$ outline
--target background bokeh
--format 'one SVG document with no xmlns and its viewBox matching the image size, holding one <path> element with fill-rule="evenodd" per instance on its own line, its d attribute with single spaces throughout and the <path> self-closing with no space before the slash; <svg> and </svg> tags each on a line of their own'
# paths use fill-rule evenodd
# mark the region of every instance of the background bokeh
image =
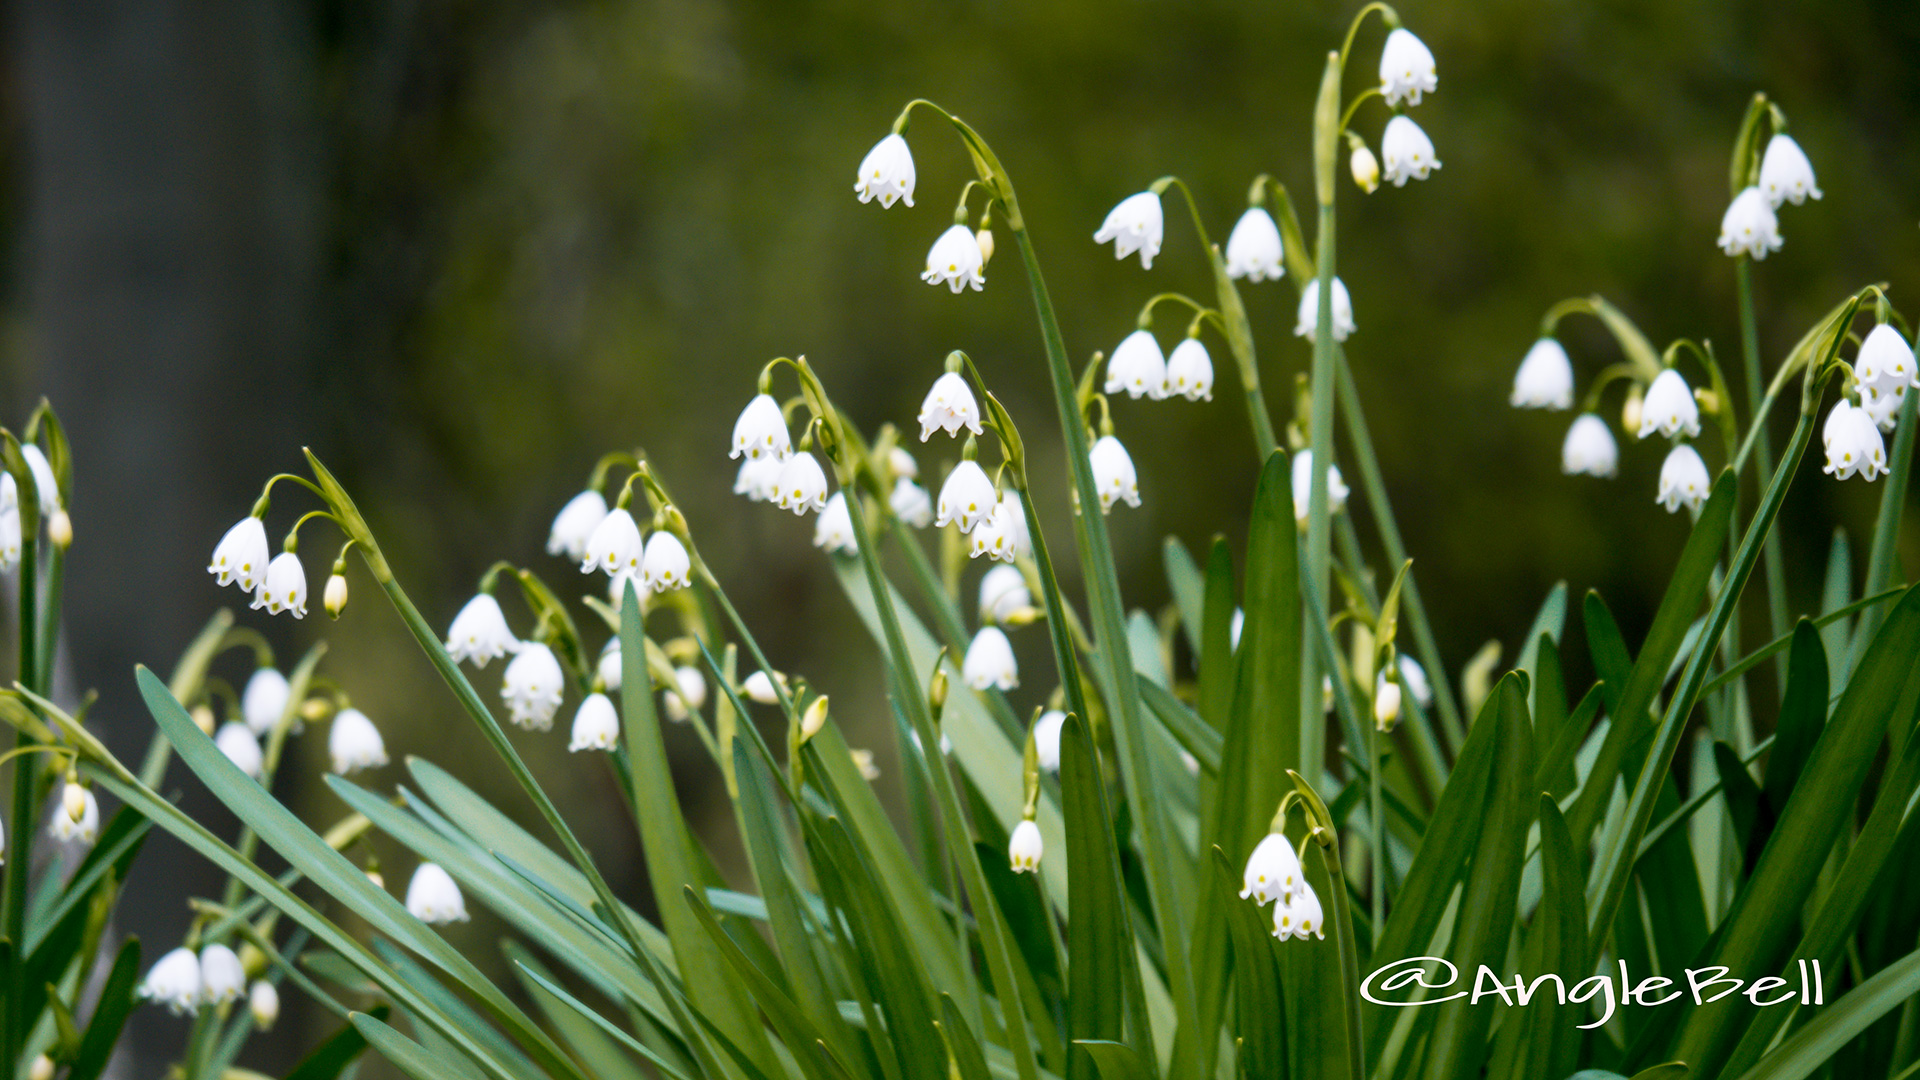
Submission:
<svg viewBox="0 0 1920 1080">
<path fill-rule="evenodd" d="M 1089 242 L 1109 205 L 1168 171 L 1192 183 L 1215 238 L 1225 239 L 1253 174 L 1269 170 L 1306 197 L 1308 116 L 1323 60 L 1356 5 L 1114 2 L 807 3 L 182 0 L 21 0 L 7 23 L 4 396 L 10 418 L 50 393 L 75 442 L 77 482 L 63 686 L 99 688 L 94 722 L 124 756 L 138 756 L 150 732 L 128 676 L 135 661 L 165 669 L 217 605 L 236 603 L 201 572 L 207 551 L 274 472 L 312 445 L 352 489 L 422 609 L 444 622 L 494 558 L 514 559 L 575 590 L 580 576 L 541 551 L 547 521 L 606 448 L 645 446 L 680 498 L 705 552 L 776 659 L 831 691 L 856 740 L 883 741 L 876 660 L 800 520 L 731 496 L 728 428 L 766 358 L 806 353 L 860 424 L 908 423 L 947 349 L 968 349 L 1025 430 L 1057 550 L 1069 549 L 1057 437 L 1026 285 L 1009 253 L 990 265 L 986 292 L 956 297 L 914 279 L 969 170 L 955 140 L 923 118 L 911 133 L 920 175 L 916 210 L 859 205 L 849 192 L 856 163 L 910 96 L 939 99 L 979 127 L 1014 175 L 1076 362 L 1119 341 L 1152 291 L 1209 287 L 1185 214 L 1170 212 L 1166 251 L 1149 274 Z M 1642 632 L 1687 526 L 1652 503 L 1660 449 L 1627 446 L 1616 482 L 1559 475 L 1564 416 L 1507 409 L 1508 383 L 1546 305 L 1569 294 L 1604 293 L 1655 339 L 1706 338 L 1737 368 L 1733 264 L 1715 249 L 1731 139 L 1750 93 L 1763 88 L 1784 105 L 1827 197 L 1781 214 L 1786 247 L 1756 269 L 1760 329 L 1769 366 L 1843 291 L 1884 279 L 1901 302 L 1920 278 L 1914 74 L 1920 11 L 1906 1 L 1415 3 L 1401 12 L 1439 57 L 1440 90 L 1416 111 L 1446 165 L 1430 181 L 1364 196 L 1342 182 L 1341 263 L 1360 327 L 1349 346 L 1390 488 L 1451 668 L 1492 638 L 1514 647 L 1553 582 L 1604 592 L 1632 640 Z M 1212 404 L 1119 402 L 1115 417 L 1140 469 L 1144 506 L 1112 517 L 1129 602 L 1161 608 L 1160 538 L 1240 537 L 1256 466 L 1223 347 L 1215 350 L 1224 390 Z M 385 729 L 392 752 L 426 754 L 525 811 L 364 575 L 340 624 L 243 616 L 292 656 L 325 635 L 326 668 Z M 630 828 L 599 763 L 568 758 L 560 733 L 518 739 L 632 896 L 644 899 Z M 1819 481 L 1812 462 L 1782 521 L 1795 611 L 1812 606 L 1832 529 L 1863 535 L 1879 490 Z M 156 838 L 138 868 L 125 926 L 163 949 L 186 925 L 185 897 L 219 887 L 182 849 Z M 1272 406 L 1283 422 L 1310 349 L 1291 335 L 1295 290 L 1286 283 L 1246 287 Z M 325 748 L 307 739 L 281 787 L 318 824 L 341 812 L 315 777 Z M 185 1025 L 146 1009 L 134 1028 L 142 1075 L 170 1058 Z M 677 738 L 682 793 L 699 807 L 724 804 L 692 738 Z M 1615 355 L 1597 324 L 1574 319 L 1563 334 L 1585 380 Z M 308 1014 L 242 1060 L 282 1068 L 325 1020 Z M 1023 707 L 1047 693 L 1044 641 L 1029 631 Z M 177 769 L 180 798 L 223 831 L 232 823 Z M 481 917 L 453 935 L 488 956 L 501 927 Z M 1378 24 L 1361 34 L 1350 92 L 1372 75 Z M 335 540 L 314 529 L 304 550 L 317 585 Z M 412 861 L 382 848 L 396 889 Z M 289 524 L 299 499 L 287 488 L 273 521 Z M 1357 124 L 1375 142 L 1385 114 L 1370 109 Z"/>
</svg>

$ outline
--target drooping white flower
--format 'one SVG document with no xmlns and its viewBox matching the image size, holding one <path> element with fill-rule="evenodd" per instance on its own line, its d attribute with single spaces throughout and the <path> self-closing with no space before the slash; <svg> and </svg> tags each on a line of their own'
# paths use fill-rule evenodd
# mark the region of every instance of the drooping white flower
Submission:
<svg viewBox="0 0 1920 1080">
<path fill-rule="evenodd" d="M 577 710 L 571 729 L 570 752 L 576 752 L 584 749 L 611 750 L 618 743 L 620 722 L 613 704 L 606 694 L 597 692 L 588 695 Z"/>
<path fill-rule="evenodd" d="M 334 573 L 327 578 L 323 593 L 323 606 L 331 618 L 337 619 L 348 602 L 348 583 L 344 574 Z"/>
<path fill-rule="evenodd" d="M 1107 377 L 1103 389 L 1109 395 L 1125 392 L 1135 399 L 1145 396 L 1158 400 L 1167 396 L 1167 369 L 1165 357 L 1156 339 L 1150 331 L 1141 329 L 1131 333 L 1116 347 L 1107 364 Z"/>
<path fill-rule="evenodd" d="M 777 481 L 776 505 L 783 509 L 791 510 L 796 516 L 802 516 L 810 510 L 818 512 L 826 507 L 828 487 L 826 477 L 816 457 L 811 452 L 800 452 L 789 457 L 783 466 Z"/>
<path fill-rule="evenodd" d="M 483 592 L 471 598 L 456 615 L 450 626 L 445 644 L 449 654 L 456 663 L 471 661 L 478 668 L 484 668 L 488 662 L 515 650 L 519 643 L 508 626 L 503 611 L 493 595 Z"/>
<path fill-rule="evenodd" d="M 676 535 L 664 529 L 655 531 L 646 541 L 638 579 L 642 585 L 656 593 L 662 593 L 686 587 L 690 584 L 690 557 L 684 545 Z"/>
<path fill-rule="evenodd" d="M 1159 196 L 1150 191 L 1143 191 L 1127 197 L 1111 210 L 1094 236 L 1096 244 L 1114 242 L 1115 259 L 1124 259 L 1138 250 L 1143 269 L 1150 269 L 1152 261 L 1161 249 L 1164 230 L 1163 208 Z"/>
<path fill-rule="evenodd" d="M 1304 875 L 1296 852 L 1291 842 L 1281 833 L 1269 833 L 1257 845 L 1247 860 L 1243 873 L 1243 888 L 1238 896 L 1243 899 L 1252 899 L 1259 905 L 1286 898 L 1304 884 Z"/>
<path fill-rule="evenodd" d="M 255 592 L 264 581 L 270 558 L 267 534 L 262 519 L 249 516 L 232 526 L 216 546 L 207 569 L 221 587 L 236 582 L 244 592 Z M 14 487 L 10 473 L 3 482 L 11 491 Z"/>
<path fill-rule="evenodd" d="M 982 622 L 1002 622 L 1018 612 L 1032 606 L 1032 598 L 1021 571 L 1012 565 L 995 565 L 981 578 L 979 596 L 979 612 Z"/>
<path fill-rule="evenodd" d="M 443 868 L 433 862 L 424 862 L 419 865 L 409 883 L 405 903 L 407 909 L 415 918 L 430 924 L 440 924 L 465 920 L 469 918 L 459 886 Z"/>
<path fill-rule="evenodd" d="M 918 479 L 919 469 L 917 462 L 911 453 L 901 446 L 896 445 L 889 450 L 888 459 L 889 468 L 895 477 L 910 479 Z"/>
<path fill-rule="evenodd" d="M 627 508 L 621 507 L 613 510 L 595 527 L 586 544 L 581 566 L 582 573 L 602 572 L 613 578 L 620 575 L 637 576 L 641 566 L 644 550 L 640 528 Z"/>
<path fill-rule="evenodd" d="M 1371 194 L 1377 189 L 1381 180 L 1381 168 L 1378 160 L 1370 148 L 1363 142 L 1355 142 L 1350 153 L 1349 165 L 1351 175 L 1356 185 L 1362 189 L 1364 193 Z"/>
<path fill-rule="evenodd" d="M 1274 916 L 1274 936 L 1284 941 L 1290 937 L 1305 939 L 1310 936 L 1325 939 L 1322 908 L 1316 894 L 1303 879 L 1298 889 L 1277 907 Z"/>
<path fill-rule="evenodd" d="M 1887 393 L 1863 387 L 1861 391 L 1862 404 L 1860 408 L 1868 414 L 1882 432 L 1892 433 L 1896 427 L 1908 388 L 1902 385 Z"/>
<path fill-rule="evenodd" d="M 239 957 L 231 948 L 223 944 L 209 944 L 203 948 L 198 958 L 200 974 L 202 1004 L 217 1007 L 239 999 L 246 992 L 246 976 Z"/>
<path fill-rule="evenodd" d="M 755 502 L 777 502 L 779 477 L 784 464 L 784 459 L 768 454 L 742 461 L 737 474 L 733 490 L 737 494 L 745 495 Z"/>
<path fill-rule="evenodd" d="M 1566 475 L 1587 474 L 1604 478 L 1612 477 L 1616 474 L 1618 451 L 1614 437 L 1603 419 L 1592 413 L 1583 413 L 1572 423 L 1563 442 L 1562 453 L 1562 469 Z"/>
<path fill-rule="evenodd" d="M 1058 772 L 1060 765 L 1060 754 L 1061 738 L 1066 714 L 1058 709 L 1045 711 L 1034 723 L 1033 733 L 1036 749 L 1036 756 L 1039 767 L 1048 772 Z"/>
<path fill-rule="evenodd" d="M 1023 819 L 1015 828 L 1010 838 L 1009 855 L 1012 870 L 1017 873 L 1037 873 L 1038 864 L 1043 855 L 1043 841 L 1041 833 L 1034 821 Z"/>
<path fill-rule="evenodd" d="M 1167 362 L 1165 382 L 1165 396 L 1185 396 L 1189 401 L 1210 400 L 1214 377 L 1213 365 L 1208 351 L 1198 338 L 1187 337 L 1175 348 Z"/>
<path fill-rule="evenodd" d="M 256 736 L 264 737 L 278 724 L 284 713 L 292 690 L 286 677 L 271 666 L 260 666 L 250 677 L 242 693 L 241 711 L 246 724 Z"/>
<path fill-rule="evenodd" d="M 779 703 L 779 696 L 774 683 L 765 670 L 753 672 L 742 684 L 741 690 L 749 700 L 757 704 L 770 705 Z M 783 688 L 787 682 L 782 676 L 779 682 Z"/>
<path fill-rule="evenodd" d="M 993 483 L 975 461 L 963 460 L 954 466 L 942 487 L 936 505 L 935 525 L 942 527 L 954 522 L 963 534 L 969 532 L 993 511 L 999 499 Z"/>
<path fill-rule="evenodd" d="M 1874 327 L 1862 342 L 1853 365 L 1856 378 L 1863 392 L 1868 389 L 1884 393 L 1913 386 L 1920 386 L 1920 373 L 1916 372 L 1915 354 L 1903 336 L 1893 326 L 1883 323 Z"/>
<path fill-rule="evenodd" d="M 1397 664 L 1400 675 L 1400 683 L 1419 705 L 1424 707 L 1431 704 L 1433 700 L 1432 688 L 1424 668 L 1412 657 L 1402 653 L 1397 656 Z"/>
<path fill-rule="evenodd" d="M 1785 133 L 1777 133 L 1772 136 L 1762 157 L 1758 186 L 1766 195 L 1771 205 L 1777 209 L 1785 200 L 1799 206 L 1808 197 L 1818 200 L 1823 194 L 1816 185 L 1812 163 L 1795 140 Z"/>
<path fill-rule="evenodd" d="M 1660 471 L 1656 501 L 1671 513 L 1676 511 L 1683 505 L 1696 510 L 1707 497 L 1711 484 L 1710 477 L 1704 461 L 1692 446 L 1682 443 L 1672 449 L 1663 463 Z"/>
<path fill-rule="evenodd" d="M 1434 92 L 1438 86 L 1434 55 L 1417 36 L 1403 28 L 1395 28 L 1389 34 L 1383 46 L 1379 69 L 1382 95 L 1389 106 L 1400 104 L 1403 99 L 1410 105 L 1419 106 L 1423 94 Z"/>
<path fill-rule="evenodd" d="M 741 412 L 733 428 L 731 458 L 746 457 L 751 460 L 767 456 L 783 459 L 791 452 L 791 442 L 784 415 L 778 403 L 769 394 L 761 393 L 756 395 Z"/>
<path fill-rule="evenodd" d="M 1768 253 L 1782 247 L 1776 215 L 1767 195 L 1758 187 L 1748 187 L 1736 195 L 1723 216 L 1718 245 L 1729 257 L 1747 253 L 1756 260 L 1763 260 Z"/>
<path fill-rule="evenodd" d="M 1224 257 L 1229 277 L 1236 279 L 1244 278 L 1252 282 L 1280 279 L 1285 273 L 1283 243 L 1279 229 L 1270 213 L 1263 207 L 1249 207 L 1236 223 L 1228 238 Z"/>
<path fill-rule="evenodd" d="M 1031 542 L 1023 508 L 1003 493 L 999 496 L 992 514 L 978 524 L 971 532 L 970 557 L 977 558 L 984 555 L 1004 563 L 1011 563 L 1021 556 L 1031 554 Z"/>
<path fill-rule="evenodd" d="M 1552 336 L 1543 336 L 1532 345 L 1516 373 L 1509 403 L 1518 408 L 1539 408 L 1562 410 L 1570 408 L 1573 400 L 1574 374 L 1570 360 L 1562 345 Z"/>
<path fill-rule="evenodd" d="M 677 722 L 683 722 L 689 718 L 692 711 L 703 708 L 707 697 L 707 685 L 705 677 L 698 669 L 688 666 L 678 666 L 674 670 L 675 689 L 668 689 L 661 695 L 668 719 Z"/>
<path fill-rule="evenodd" d="M 1842 398 L 1835 403 L 1822 427 L 1822 436 L 1823 446 L 1831 446 L 1836 435 L 1844 425 L 1844 418 L 1854 408 L 1846 399 Z"/>
<path fill-rule="evenodd" d="M 1103 514 L 1109 511 L 1116 501 L 1124 501 L 1130 506 L 1137 508 L 1140 504 L 1136 470 L 1129 454 L 1117 438 L 1108 434 L 1098 439 L 1090 451 L 1092 472 Z"/>
<path fill-rule="evenodd" d="M 250 607 L 256 609 L 264 607 L 269 613 L 276 615 L 284 611 L 291 613 L 297 620 L 306 614 L 307 582 L 302 564 L 294 552 L 283 551 L 268 563 L 265 577 Z"/>
<path fill-rule="evenodd" d="M 100 813 L 97 800 L 90 787 L 69 783 L 63 788 L 62 808 L 51 816 L 49 834 L 59 841 L 92 844 L 98 835 Z"/>
<path fill-rule="evenodd" d="M 279 994 L 273 984 L 264 980 L 255 980 L 251 985 L 248 995 L 249 1010 L 256 1029 L 262 1031 L 270 1030 L 277 1021 L 280 1010 Z"/>
<path fill-rule="evenodd" d="M 955 372 L 945 372 L 935 382 L 926 396 L 917 419 L 921 426 L 921 441 L 925 443 L 936 429 L 944 429 L 949 436 L 955 436 L 962 427 L 977 435 L 983 434 L 979 405 L 972 389 L 964 378 Z"/>
<path fill-rule="evenodd" d="M 182 946 L 169 951 L 156 962 L 138 988 L 137 995 L 144 1000 L 166 1006 L 173 1015 L 196 1014 L 202 995 L 200 960 L 192 950 Z"/>
<path fill-rule="evenodd" d="M 215 738 L 216 747 L 238 768 L 252 778 L 260 779 L 264 766 L 264 756 L 259 741 L 246 723 L 229 722 L 221 726 Z"/>
<path fill-rule="evenodd" d="M 42 520 L 52 519 L 61 506 L 55 475 L 48 460 L 38 445 L 30 442 L 23 442 L 19 448 L 35 485 L 38 503 Z"/>
<path fill-rule="evenodd" d="M 608 693 L 618 692 L 622 684 L 622 666 L 620 639 L 615 637 L 608 640 L 604 646 L 597 661 L 596 672 L 598 679 Z"/>
<path fill-rule="evenodd" d="M 1641 409 L 1641 424 L 1637 435 L 1643 439 L 1655 433 L 1671 438 L 1683 433 L 1692 438 L 1700 433 L 1699 409 L 1686 379 L 1675 369 L 1669 368 L 1660 372 L 1648 388 Z"/>
<path fill-rule="evenodd" d="M 1310 520 L 1313 473 L 1313 459 L 1311 449 L 1303 449 L 1294 455 L 1291 464 L 1291 492 L 1297 522 L 1303 525 Z M 1350 492 L 1337 465 L 1329 465 L 1326 482 L 1327 511 L 1330 516 L 1344 511 Z"/>
<path fill-rule="evenodd" d="M 956 295 L 970 285 L 976 291 L 982 291 L 984 284 L 983 269 L 985 258 L 975 233 L 964 224 L 954 224 L 935 241 L 929 252 L 922 280 L 930 284 L 946 284 Z"/>
<path fill-rule="evenodd" d="M 933 507 L 931 497 L 927 491 L 907 476 L 901 475 L 896 478 L 894 486 L 889 498 L 889 505 L 895 515 L 904 523 L 913 528 L 924 528 L 933 521 Z"/>
<path fill-rule="evenodd" d="M 863 204 L 877 197 L 884 208 L 890 208 L 896 198 L 911 209 L 916 178 L 915 166 L 908 144 L 899 133 L 890 133 L 872 147 L 861 161 L 854 189 Z"/>
<path fill-rule="evenodd" d="M 1402 704 L 1402 690 L 1397 682 L 1387 680 L 1385 671 L 1379 673 L 1376 680 L 1373 708 L 1377 728 L 1382 731 L 1389 731 L 1400 716 Z"/>
<path fill-rule="evenodd" d="M 1381 139 L 1381 154 L 1383 162 L 1383 178 L 1402 188 L 1409 179 L 1427 179 L 1430 171 L 1441 167 L 1441 163 L 1437 158 L 1431 140 L 1415 121 L 1404 115 L 1396 115 L 1388 121 Z"/>
<path fill-rule="evenodd" d="M 857 554 L 858 546 L 844 492 L 834 492 L 816 521 L 813 544 L 831 553 Z"/>
<path fill-rule="evenodd" d="M 546 550 L 549 555 L 564 555 L 574 561 L 583 560 L 589 538 L 608 513 L 607 502 L 598 490 L 585 490 L 571 498 L 556 515 L 550 527 Z"/>
<path fill-rule="evenodd" d="M 337 712 L 332 721 L 328 744 L 333 773 L 344 775 L 363 768 L 385 766 L 389 760 L 379 730 L 367 716 L 358 709 L 346 708 Z"/>
<path fill-rule="evenodd" d="M 968 686 L 976 690 L 983 690 L 996 686 L 1003 690 L 1014 689 L 1018 684 L 1017 666 L 1010 642 L 1002 630 L 994 626 L 987 626 L 978 631 L 966 651 L 962 668 L 963 679 Z"/>
<path fill-rule="evenodd" d="M 0 572 L 11 570 L 20 560 L 22 551 L 22 526 L 18 507 L 16 503 L 0 510 Z M 11 474 L 0 474 L 6 481 L 11 482 Z"/>
<path fill-rule="evenodd" d="M 1861 408 L 1850 408 L 1836 419 L 1831 418 L 1826 430 L 1826 462 L 1823 471 L 1843 481 L 1857 473 L 1870 483 L 1887 467 L 1884 441 L 1871 415 Z"/>
<path fill-rule="evenodd" d="M 1336 341 L 1344 341 L 1356 328 L 1349 294 L 1341 279 L 1336 276 L 1333 287 L 1333 336 Z M 1311 338 L 1317 333 L 1317 321 L 1319 305 L 1319 284 L 1316 278 L 1305 285 L 1298 308 L 1295 332 L 1296 336 Z"/>
<path fill-rule="evenodd" d="M 562 700 L 565 677 L 561 665 L 551 648 L 541 642 L 524 642 L 514 659 L 507 665 L 500 694 L 508 706 L 511 722 L 530 730 L 545 731 L 551 728 L 553 718 Z"/>
</svg>

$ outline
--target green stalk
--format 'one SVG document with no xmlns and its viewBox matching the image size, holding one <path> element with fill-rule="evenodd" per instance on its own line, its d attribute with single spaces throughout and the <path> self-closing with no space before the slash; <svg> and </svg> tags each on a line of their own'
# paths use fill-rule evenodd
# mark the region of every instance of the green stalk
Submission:
<svg viewBox="0 0 1920 1080">
<path fill-rule="evenodd" d="M 1920 405 L 1913 393 L 1902 406 L 1875 527 L 1863 595 L 1871 595 L 1889 588 L 1899 568 L 1898 539 L 1914 452 L 1917 409 Z M 1869 642 L 1885 617 L 1885 609 L 1875 606 L 1863 612 L 1849 650 L 1849 670 L 1855 669 Z"/>
<path fill-rule="evenodd" d="M 1384 807 L 1382 785 L 1383 761 L 1378 723 L 1369 726 L 1369 757 L 1370 837 L 1372 873 L 1370 905 L 1371 925 L 1377 928 L 1385 926 L 1386 874 Z"/>
<path fill-rule="evenodd" d="M 1769 437 L 1764 425 L 1761 366 L 1750 257 L 1742 254 L 1736 261 L 1736 270 L 1743 350 L 1744 372 L 1750 421 L 1753 426 L 1757 489 L 1764 492 L 1772 480 L 1773 468 Z M 1770 637 L 1777 638 L 1788 632 L 1787 593 L 1783 556 L 1778 536 L 1769 536 L 1764 551 Z M 1779 693 L 1784 694 L 1787 675 L 1787 656 L 1783 653 L 1776 658 L 1776 681 Z"/>
<path fill-rule="evenodd" d="M 9 1001 L 21 1001 L 25 992 L 26 963 L 18 951 L 24 947 L 33 845 L 37 830 L 34 826 L 40 764 L 37 754 L 21 754 L 15 761 L 12 790 L 12 815 L 13 841 L 5 868 L 4 935 L 16 951 L 6 989 Z M 22 540 L 19 572 L 18 646 L 18 677 L 23 681 L 36 679 L 35 647 L 38 519 L 30 482 L 19 485 Z M 20 1040 L 27 1017 L 0 1016 L 0 1066 L 11 1071 L 20 1052 Z M 16 735 L 16 747 L 31 746 L 35 741 L 23 730 Z M 44 685 L 29 685 L 35 692 L 44 692 Z"/>
<path fill-rule="evenodd" d="M 1336 159 L 1342 56 L 1330 52 L 1316 104 L 1313 131 L 1316 194 L 1318 205 L 1315 263 L 1318 285 L 1318 300 L 1311 375 L 1310 436 L 1312 455 L 1307 543 L 1308 579 L 1315 594 L 1324 598 L 1328 589 L 1331 539 L 1326 472 L 1332 462 L 1336 362 L 1333 317 L 1333 283 L 1335 279 L 1335 253 L 1334 164 Z M 1326 621 L 1326 608 L 1317 605 L 1306 610 L 1301 663 L 1300 766 L 1310 782 L 1319 779 L 1324 755 L 1324 719 L 1318 704 L 1320 673 L 1316 651 L 1311 645 L 1315 624 Z"/>
</svg>

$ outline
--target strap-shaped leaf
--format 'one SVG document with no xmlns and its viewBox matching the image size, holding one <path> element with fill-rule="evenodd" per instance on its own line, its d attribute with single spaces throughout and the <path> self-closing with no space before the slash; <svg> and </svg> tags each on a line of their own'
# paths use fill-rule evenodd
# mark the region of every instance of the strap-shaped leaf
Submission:
<svg viewBox="0 0 1920 1080">
<path fill-rule="evenodd" d="M 129 939 L 121 948 L 109 973 L 68 1074 L 68 1080 L 96 1080 L 105 1068 L 135 1002 L 134 990 L 138 979 L 141 951 L 138 939 Z"/>
<path fill-rule="evenodd" d="M 1813 1074 L 1857 1035 L 1920 991 L 1920 951 L 1916 951 L 1885 968 L 1848 993 L 1826 1005 L 1802 1028 L 1742 1076 L 1738 1080 L 1800 1080 Z"/>
<path fill-rule="evenodd" d="M 1060 732 L 1060 789 L 1065 825 L 1069 889 L 1074 902 L 1069 912 L 1068 932 L 1070 943 L 1066 1033 L 1070 1041 L 1122 1039 L 1129 1013 L 1137 1024 L 1145 1021 L 1129 906 L 1123 891 L 1119 855 L 1097 753 L 1080 717 L 1069 715 Z M 1067 1080 L 1092 1080 L 1092 1061 L 1083 1054 L 1068 1053 Z"/>
<path fill-rule="evenodd" d="M 1212 887 L 1227 918 L 1232 947 L 1231 973 L 1236 1013 L 1232 1031 L 1239 1048 L 1239 1068 L 1245 1076 L 1284 1078 L 1287 1072 L 1286 1028 L 1279 969 L 1275 957 L 1268 910 L 1238 896 L 1239 874 L 1217 846 L 1211 856 Z"/>
<path fill-rule="evenodd" d="M 430 1052 L 419 1043 L 403 1035 L 382 1021 L 366 1013 L 353 1013 L 350 1018 L 355 1027 L 375 1050 L 414 1080 L 463 1080 L 473 1075 L 463 1062 Z"/>
<path fill-rule="evenodd" d="M 368 1046 L 367 1040 L 358 1027 L 350 1021 L 337 1032 L 319 1045 L 287 1075 L 286 1080 L 335 1080 L 351 1065 L 355 1062 Z M 390 1005 L 380 1004 L 369 1010 L 368 1015 L 383 1022 L 390 1013 Z"/>
</svg>

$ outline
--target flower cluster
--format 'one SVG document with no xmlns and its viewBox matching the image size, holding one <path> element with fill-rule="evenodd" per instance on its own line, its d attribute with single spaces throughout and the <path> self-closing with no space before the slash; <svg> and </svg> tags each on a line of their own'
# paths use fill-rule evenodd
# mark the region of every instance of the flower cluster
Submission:
<svg viewBox="0 0 1920 1080">
<path fill-rule="evenodd" d="M 1273 934 L 1284 941 L 1290 938 L 1325 937 L 1322 908 L 1317 896 L 1306 880 L 1304 870 L 1292 843 L 1282 832 L 1272 832 L 1258 843 L 1245 864 L 1240 899 L 1251 899 L 1261 907 L 1274 901 Z"/>
<path fill-rule="evenodd" d="M 1823 194 L 1816 185 L 1811 162 L 1796 141 L 1777 127 L 1761 158 L 1756 182 L 1735 194 L 1722 219 L 1718 245 L 1729 256 L 1747 255 L 1758 261 L 1782 246 L 1776 211 L 1787 201 L 1799 206 L 1809 197 L 1818 200 Z"/>
</svg>

